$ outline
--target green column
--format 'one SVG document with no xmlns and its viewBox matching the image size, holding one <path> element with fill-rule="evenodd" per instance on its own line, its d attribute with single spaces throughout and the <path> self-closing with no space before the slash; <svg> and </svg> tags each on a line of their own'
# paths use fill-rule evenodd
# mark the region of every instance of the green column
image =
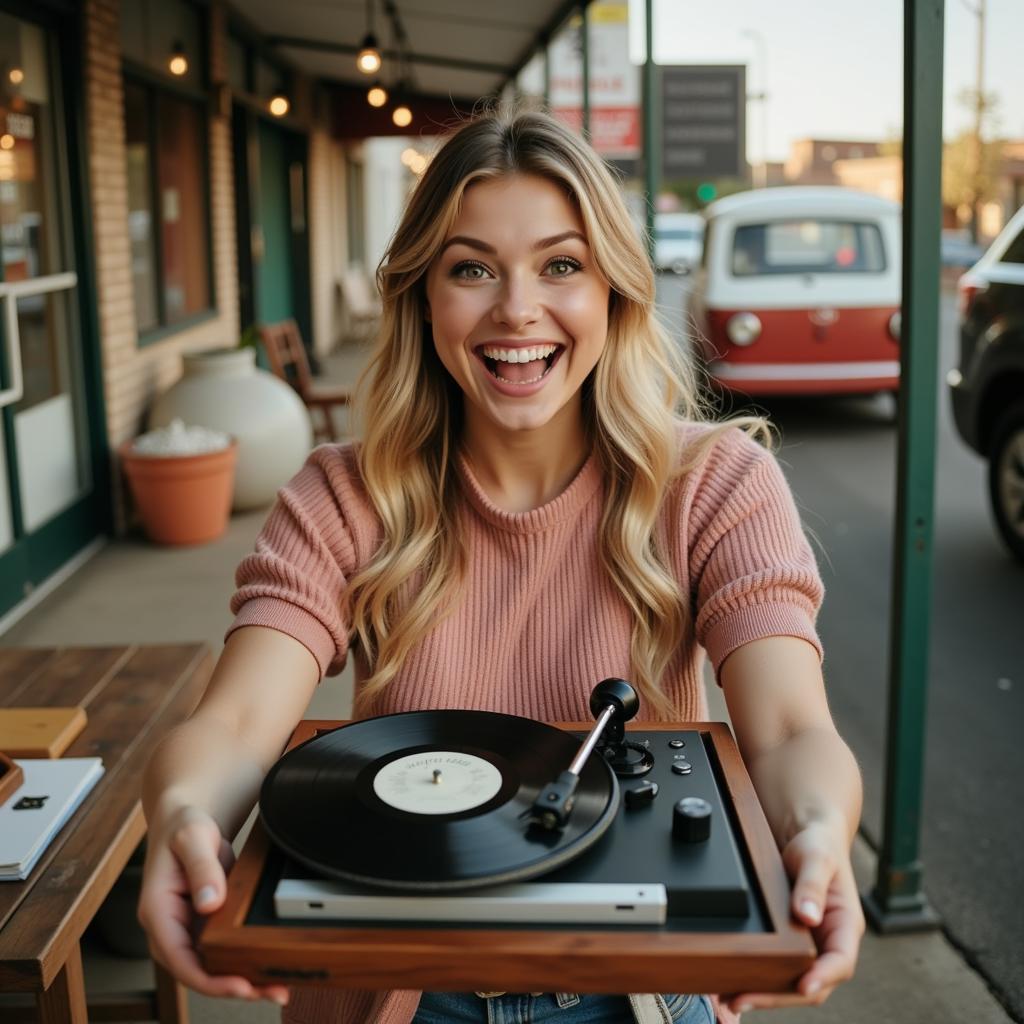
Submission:
<svg viewBox="0 0 1024 1024">
<path fill-rule="evenodd" d="M 866 913 L 874 926 L 883 931 L 903 931 L 934 927 L 938 922 L 922 891 L 922 867 L 919 856 L 925 733 L 932 561 L 938 360 L 942 134 L 943 39 L 944 0 L 905 0 L 904 63 L 904 137 L 901 383 L 899 410 L 897 499 L 895 532 L 884 823 L 875 885 L 864 900 Z"/>
<path fill-rule="evenodd" d="M 582 130 L 583 136 L 588 142 L 591 138 L 590 70 L 589 35 L 590 24 L 589 17 L 589 2 L 582 2 L 580 6 L 581 30 L 582 82 Z"/>
<path fill-rule="evenodd" d="M 550 110 L 551 78 L 550 45 L 550 39 L 545 39 L 542 44 L 543 48 L 543 98 L 545 110 Z"/>
<path fill-rule="evenodd" d="M 645 59 L 642 84 L 643 130 L 643 157 L 645 170 L 646 214 L 646 230 L 650 258 L 654 261 L 654 215 L 658 184 L 658 165 L 660 158 L 659 140 L 657 132 L 658 103 L 656 93 L 657 78 L 653 55 L 653 0 L 645 0 Z"/>
</svg>

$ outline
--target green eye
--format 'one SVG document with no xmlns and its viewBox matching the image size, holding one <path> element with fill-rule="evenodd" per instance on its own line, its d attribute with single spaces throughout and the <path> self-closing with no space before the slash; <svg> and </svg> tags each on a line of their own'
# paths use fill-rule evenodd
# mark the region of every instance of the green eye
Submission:
<svg viewBox="0 0 1024 1024">
<path fill-rule="evenodd" d="M 582 264 L 575 260 L 567 257 L 559 257 L 554 259 L 548 264 L 548 268 L 551 272 L 551 276 L 569 276 L 573 273 L 582 269 Z"/>
<path fill-rule="evenodd" d="M 480 280 L 486 272 L 486 268 L 481 264 L 473 262 L 462 262 L 453 267 L 451 272 L 451 276 L 467 280 Z"/>
</svg>

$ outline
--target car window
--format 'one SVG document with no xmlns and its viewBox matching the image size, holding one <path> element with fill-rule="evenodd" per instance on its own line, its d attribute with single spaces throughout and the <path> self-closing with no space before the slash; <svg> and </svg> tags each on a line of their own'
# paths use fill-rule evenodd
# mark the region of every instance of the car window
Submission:
<svg viewBox="0 0 1024 1024">
<path fill-rule="evenodd" d="M 699 232 L 692 229 L 681 228 L 661 229 L 656 228 L 655 232 L 656 238 L 667 240 L 697 240 L 701 237 Z"/>
<path fill-rule="evenodd" d="M 803 218 L 737 226 L 733 239 L 731 269 L 733 276 L 748 276 L 803 273 L 879 273 L 887 268 L 881 233 L 876 223 Z"/>
<path fill-rule="evenodd" d="M 1000 260 L 1003 263 L 1024 263 L 1024 230 L 1022 230 L 1010 244 Z"/>
</svg>

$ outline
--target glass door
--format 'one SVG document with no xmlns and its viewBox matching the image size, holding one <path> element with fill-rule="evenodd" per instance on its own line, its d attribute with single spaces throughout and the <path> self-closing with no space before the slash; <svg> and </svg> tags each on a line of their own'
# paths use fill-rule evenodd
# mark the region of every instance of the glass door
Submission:
<svg viewBox="0 0 1024 1024">
<path fill-rule="evenodd" d="M 80 320 L 65 128 L 56 41 L 43 26 L 0 12 L 0 617 L 91 539 L 97 531 L 84 365 L 84 341 Z"/>
</svg>

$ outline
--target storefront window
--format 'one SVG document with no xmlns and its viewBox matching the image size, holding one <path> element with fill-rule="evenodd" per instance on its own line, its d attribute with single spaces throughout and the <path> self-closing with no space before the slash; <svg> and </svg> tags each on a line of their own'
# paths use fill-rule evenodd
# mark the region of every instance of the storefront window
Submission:
<svg viewBox="0 0 1024 1024">
<path fill-rule="evenodd" d="M 145 88 L 130 82 L 125 82 L 125 91 L 127 173 L 129 206 L 129 234 L 137 329 L 142 332 L 158 327 L 160 323 L 157 298 L 156 226 L 154 221 L 152 187 L 153 175 L 148 134 L 147 94 Z"/>
<path fill-rule="evenodd" d="M 137 327 L 141 334 L 186 320 L 211 307 L 209 239 L 206 184 L 207 174 L 204 139 L 205 120 L 202 106 L 189 99 L 130 78 L 125 83 L 130 238 Z"/>
</svg>

